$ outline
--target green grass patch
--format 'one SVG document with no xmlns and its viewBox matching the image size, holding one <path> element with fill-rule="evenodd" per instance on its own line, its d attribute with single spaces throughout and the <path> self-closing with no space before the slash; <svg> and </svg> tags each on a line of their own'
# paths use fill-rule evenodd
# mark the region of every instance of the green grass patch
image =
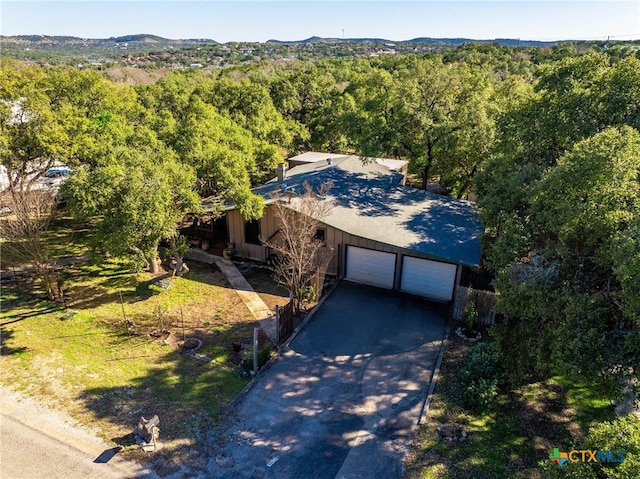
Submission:
<svg viewBox="0 0 640 479">
<path fill-rule="evenodd" d="M 583 441 L 588 428 L 595 423 L 613 419 L 614 415 L 611 404 L 586 383 L 577 383 L 558 376 L 546 381 L 534 382 L 500 394 L 492 410 L 484 413 L 468 411 L 464 406 L 464 390 L 457 373 L 466 362 L 471 350 L 469 345 L 456 338 L 449 341 L 426 423 L 420 427 L 413 450 L 406 461 L 407 478 L 451 479 L 490 478 L 538 478 L 544 476 L 539 464 L 544 463 L 553 447 L 563 448 Z M 468 435 L 466 441 L 447 441 L 441 438 L 437 430 L 439 426 L 452 423 L 464 426 Z"/>
<path fill-rule="evenodd" d="M 611 401 L 604 397 L 589 384 L 582 381 L 569 380 L 560 376 L 556 376 L 550 380 L 559 384 L 563 387 L 567 395 L 567 405 L 576 411 L 575 419 L 583 428 L 587 429 L 594 424 L 612 420 L 616 417 L 611 404 Z"/>
<path fill-rule="evenodd" d="M 128 435 L 141 415 L 148 416 L 156 414 L 160 417 L 164 454 L 170 456 L 172 450 L 186 443 L 197 445 L 214 424 L 223 409 L 247 383 L 237 362 L 239 358 L 231 346 L 234 341 L 250 342 L 255 322 L 233 289 L 228 289 L 225 277 L 207 267 L 189 263 L 191 271 L 186 277 L 173 278 L 167 291 L 154 285 L 154 278 L 146 273 L 132 273 L 128 264 L 114 260 L 101 265 L 88 263 L 78 264 L 66 270 L 65 292 L 68 307 L 42 299 L 41 293 L 19 286 L 3 288 L 0 315 L 2 331 L 2 364 L 0 382 L 56 404 L 83 422 L 98 426 L 107 440 Z M 203 341 L 199 353 L 208 357 L 209 361 L 203 361 L 181 353 L 180 344 L 184 337 L 195 337 Z"/>
<path fill-rule="evenodd" d="M 91 224 L 80 222 L 73 219 L 63 210 L 56 212 L 44 236 L 44 244 L 51 259 L 73 256 L 80 256 L 88 253 L 92 234 Z M 12 254 L 11 244 L 7 244 L 3 239 L 2 244 L 2 255 L 0 255 L 0 269 L 5 270 L 9 270 L 14 267 L 26 266 L 19 259 Z"/>
</svg>

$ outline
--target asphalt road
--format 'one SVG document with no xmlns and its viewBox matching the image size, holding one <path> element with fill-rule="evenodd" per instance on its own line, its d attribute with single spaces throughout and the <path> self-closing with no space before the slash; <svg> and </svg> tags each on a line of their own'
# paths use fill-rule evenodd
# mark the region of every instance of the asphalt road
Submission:
<svg viewBox="0 0 640 479">
<path fill-rule="evenodd" d="M 117 457 L 113 448 L 97 438 L 92 432 L 76 424 L 69 418 L 60 412 L 49 408 L 31 399 L 0 386 L 0 479 L 93 479 L 158 478 L 153 473 Z"/>
<path fill-rule="evenodd" d="M 100 464 L 92 462 L 94 458 L 88 457 L 83 453 L 65 444 L 38 431 L 31 429 L 8 417 L 2 415 L 0 431 L 1 436 L 0 453 L 0 475 L 1 479 L 72 478 L 95 479 L 118 479 L 127 477 L 122 471 L 115 470 L 106 464 Z"/>
<path fill-rule="evenodd" d="M 210 465 L 210 477 L 239 478 L 344 478 L 391 479 L 402 474 L 402 461 L 408 449 L 422 410 L 444 331 L 444 312 L 442 307 L 417 298 L 375 288 L 343 282 L 326 301 L 307 325 L 291 343 L 289 348 L 267 371 L 239 403 Z"/>
</svg>

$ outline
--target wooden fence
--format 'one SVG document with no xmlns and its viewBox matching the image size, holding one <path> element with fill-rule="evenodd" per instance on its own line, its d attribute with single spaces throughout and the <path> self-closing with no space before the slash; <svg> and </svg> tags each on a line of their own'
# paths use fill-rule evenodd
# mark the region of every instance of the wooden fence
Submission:
<svg viewBox="0 0 640 479">
<path fill-rule="evenodd" d="M 275 310 L 276 316 L 278 333 L 277 346 L 279 346 L 285 342 L 291 335 L 296 325 L 294 319 L 294 309 L 293 300 L 284 306 L 276 306 Z"/>
<path fill-rule="evenodd" d="M 478 290 L 468 287 L 459 287 L 456 290 L 452 315 L 455 320 L 463 320 L 465 310 L 470 303 L 473 303 L 478 314 L 477 323 L 485 325 L 489 325 L 495 323 L 495 311 L 494 307 L 497 297 L 496 293 L 482 290 Z"/>
</svg>

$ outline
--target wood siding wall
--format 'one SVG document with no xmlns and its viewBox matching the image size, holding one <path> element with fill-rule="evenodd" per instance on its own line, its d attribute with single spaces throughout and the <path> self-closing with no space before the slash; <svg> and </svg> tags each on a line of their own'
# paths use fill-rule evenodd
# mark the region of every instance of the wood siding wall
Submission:
<svg viewBox="0 0 640 479">
<path fill-rule="evenodd" d="M 334 254 L 326 272 L 331 275 L 344 274 L 344 260 L 347 245 L 387 252 L 398 254 L 398 258 L 409 253 L 406 250 L 349 234 L 326 225 L 321 225 L 326 231 L 325 238 L 326 246 L 334 249 Z M 244 232 L 244 220 L 238 210 L 227 212 L 227 222 L 230 240 L 235 244 L 235 254 L 245 258 L 260 261 L 266 261 L 270 253 L 269 249 L 264 246 L 245 243 Z M 278 229 L 277 221 L 271 207 L 267 206 L 264 214 L 260 221 L 260 235 L 263 240 L 269 239 Z M 414 254 L 408 254 L 412 256 L 421 256 Z"/>
</svg>

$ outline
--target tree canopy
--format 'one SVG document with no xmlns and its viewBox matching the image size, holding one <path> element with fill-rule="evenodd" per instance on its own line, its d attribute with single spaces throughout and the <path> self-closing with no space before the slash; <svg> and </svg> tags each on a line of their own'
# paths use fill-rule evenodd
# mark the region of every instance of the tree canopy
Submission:
<svg viewBox="0 0 640 479">
<path fill-rule="evenodd" d="M 513 365 L 513 375 L 566 373 L 599 381 L 614 390 L 620 374 L 637 374 L 640 319 L 640 239 L 639 201 L 640 61 L 633 49 L 602 51 L 595 45 L 562 45 L 541 48 L 467 44 L 456 49 L 408 55 L 245 64 L 238 67 L 193 71 L 173 71 L 154 83 L 134 87 L 107 81 L 99 72 L 67 67 L 43 68 L 3 60 L 0 75 L 0 151 L 4 167 L 24 185 L 58 161 L 76 170 L 67 187 L 71 212 L 96 219 L 101 251 L 141 258 L 153 266 L 160 238 L 172 237 L 183 213 L 197 211 L 200 195 L 235 201 L 246 219 L 261 217 L 265 202 L 250 189 L 273 176 L 276 165 L 292 154 L 312 150 L 406 159 L 423 188 L 436 181 L 453 197 L 477 196 L 484 227 L 484 267 L 494 272 L 501 320 L 492 330 L 502 352 Z"/>
<path fill-rule="evenodd" d="M 611 395 L 620 390 L 620 376 L 637 374 L 637 352 L 640 345 L 640 286 L 638 232 L 640 177 L 640 137 L 634 109 L 637 104 L 636 80 L 640 65 L 637 59 L 630 58 L 611 64 L 603 53 L 565 58 L 541 69 L 538 81 L 532 88 L 516 89 L 512 106 L 506 109 L 498 121 L 500 134 L 492 155 L 477 179 L 483 222 L 487 228 L 486 251 L 489 266 L 497 272 L 496 287 L 500 292 L 498 307 L 507 321 L 494 327 L 494 334 L 520 374 L 535 372 L 571 374 L 608 385 Z M 516 352 L 512 345 L 527 343 Z"/>
</svg>

